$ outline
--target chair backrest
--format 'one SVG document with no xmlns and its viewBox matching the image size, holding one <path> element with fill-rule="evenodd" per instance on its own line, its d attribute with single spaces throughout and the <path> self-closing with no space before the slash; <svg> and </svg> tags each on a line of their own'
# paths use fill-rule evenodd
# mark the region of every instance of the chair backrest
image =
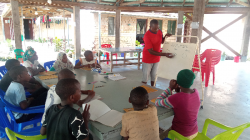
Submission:
<svg viewBox="0 0 250 140">
<path fill-rule="evenodd" d="M 219 63 L 221 59 L 221 51 L 216 49 L 207 49 L 206 52 L 206 56 L 205 56 L 206 58 L 206 62 L 204 63 L 211 63 L 211 65 L 215 65 Z"/>
<path fill-rule="evenodd" d="M 213 140 L 237 140 L 238 138 L 241 134 L 246 128 L 250 127 L 250 123 L 246 123 L 246 124 L 241 125 L 237 127 L 233 128 L 232 129 L 219 134 L 212 139 Z"/>
<path fill-rule="evenodd" d="M 46 70 L 50 70 L 50 69 L 53 65 L 55 61 L 48 61 L 50 62 L 46 62 L 44 63 L 44 67 Z M 48 67 L 48 68 L 47 69 L 47 67 Z"/>
<path fill-rule="evenodd" d="M 0 79 L 2 79 L 2 78 L 7 72 L 7 70 L 5 66 L 1 66 L 0 69 Z"/>
<path fill-rule="evenodd" d="M 7 135 L 10 140 L 17 140 L 17 138 L 19 138 L 25 140 L 39 140 L 46 139 L 46 135 L 42 136 L 43 135 L 28 136 L 21 135 L 17 133 L 14 132 L 8 128 L 5 128 L 5 131 Z"/>
<path fill-rule="evenodd" d="M 19 56 L 23 54 L 25 52 L 21 49 L 16 49 L 15 48 L 14 53 Z"/>
<path fill-rule="evenodd" d="M 78 58 L 75 62 L 75 66 L 79 61 L 79 59 Z"/>
<path fill-rule="evenodd" d="M 111 48 L 113 47 L 109 44 L 103 44 L 102 43 L 101 48 Z"/>
<path fill-rule="evenodd" d="M 5 138 L 6 136 L 5 130 L 0 122 L 1 126 L 0 127 L 0 138 Z"/>
</svg>

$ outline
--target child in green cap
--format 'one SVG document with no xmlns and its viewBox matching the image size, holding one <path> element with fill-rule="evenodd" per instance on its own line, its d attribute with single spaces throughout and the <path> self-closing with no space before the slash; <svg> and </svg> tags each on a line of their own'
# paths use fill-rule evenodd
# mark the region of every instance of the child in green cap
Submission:
<svg viewBox="0 0 250 140">
<path fill-rule="evenodd" d="M 158 96 L 156 102 L 155 100 L 155 105 L 157 106 L 161 106 L 167 108 L 173 108 L 174 112 L 174 118 L 172 122 L 172 126 L 167 130 L 160 135 L 160 138 L 163 139 L 167 137 L 170 130 L 174 130 L 184 136 L 191 140 L 197 136 L 198 132 L 198 128 L 197 121 L 198 113 L 200 106 L 200 99 L 198 91 L 196 89 L 192 89 L 190 88 L 192 85 L 195 78 L 195 75 L 191 70 L 185 69 L 179 72 L 177 76 L 177 80 L 171 80 L 168 88 L 159 96 Z M 173 89 L 178 92 L 176 94 L 172 94 Z"/>
</svg>

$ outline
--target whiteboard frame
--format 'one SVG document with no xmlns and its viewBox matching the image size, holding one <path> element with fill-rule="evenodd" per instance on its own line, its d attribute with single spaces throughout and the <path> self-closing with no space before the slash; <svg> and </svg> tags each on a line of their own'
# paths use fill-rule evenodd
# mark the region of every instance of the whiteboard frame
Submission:
<svg viewBox="0 0 250 140">
<path fill-rule="evenodd" d="M 195 44 L 196 44 L 196 52 L 198 55 L 198 59 L 199 67 L 193 67 L 192 65 L 192 68 L 199 69 L 200 75 L 200 79 L 202 91 L 201 107 L 201 109 L 203 109 L 204 95 L 204 90 L 202 82 L 202 76 L 201 69 L 200 54 L 199 42 L 200 42 L 199 38 L 196 36 L 190 36 L 178 35 L 174 35 L 170 37 L 186 37 L 193 38 L 191 37 L 196 38 L 197 38 L 197 43 L 192 43 Z M 154 87 L 155 87 L 158 76 L 157 73 L 155 79 L 154 83 Z M 170 78 L 169 80 L 171 80 Z M 166 41 L 166 38 L 165 39 Z"/>
</svg>

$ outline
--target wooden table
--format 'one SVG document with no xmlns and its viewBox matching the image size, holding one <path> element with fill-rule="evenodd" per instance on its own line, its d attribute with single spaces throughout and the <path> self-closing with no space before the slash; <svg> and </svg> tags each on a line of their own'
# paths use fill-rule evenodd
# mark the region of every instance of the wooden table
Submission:
<svg viewBox="0 0 250 140">
<path fill-rule="evenodd" d="M 104 87 L 97 88 L 94 88 L 94 91 L 104 99 L 100 100 L 102 101 L 106 104 L 112 109 L 125 113 L 123 110 L 125 108 L 132 108 L 132 104 L 129 103 L 128 100 L 130 93 L 130 92 L 133 88 L 134 87 L 140 86 L 143 84 L 141 82 L 135 81 L 132 79 L 126 79 L 117 81 L 113 81 L 106 78 L 104 78 L 104 75 L 100 75 L 95 72 L 78 69 L 79 70 L 74 70 L 75 75 L 76 73 L 76 78 L 81 84 L 82 91 L 83 90 L 91 90 L 93 85 L 88 83 L 95 81 L 98 81 L 95 85 L 95 87 L 97 86 L 104 85 Z M 97 122 L 90 121 L 89 128 L 93 133 L 96 136 L 101 140 L 108 140 L 113 138 L 117 138 L 121 139 L 120 134 L 120 132 L 122 127 L 121 123 L 119 124 L 115 127 L 109 127 Z M 172 109 L 168 109 L 161 107 L 157 107 L 157 110 L 159 121 L 169 117 L 173 115 L 173 111 Z M 45 85 L 55 84 L 59 81 L 57 79 L 53 79 L 45 80 L 41 81 L 37 76 L 36 79 Z M 149 98 L 150 100 L 157 97 L 159 95 L 164 91 L 156 88 L 158 91 L 151 93 L 149 93 Z M 103 83 L 99 81 L 106 81 L 105 82 L 107 83 Z M 150 102 L 150 104 L 154 104 L 152 103 Z"/>
<path fill-rule="evenodd" d="M 105 62 L 110 61 L 110 71 L 111 73 L 114 66 L 133 65 L 138 65 L 138 70 L 140 70 L 140 64 L 142 64 L 142 62 L 140 62 L 141 56 L 141 52 L 143 51 L 143 47 L 127 47 L 125 48 L 100 48 L 99 51 L 98 56 L 99 54 L 98 61 L 101 62 Z M 101 60 L 100 56 L 101 58 L 100 52 L 106 53 L 105 52 L 109 53 L 110 57 L 110 60 Z M 112 57 L 114 53 L 124 53 L 124 59 L 113 59 L 113 57 Z M 134 53 L 136 52 L 138 53 L 138 57 L 136 58 L 127 58 L 126 60 L 126 53 Z M 124 63 L 122 64 L 113 64 L 113 61 L 124 61 Z M 127 62 L 129 60 L 137 60 L 139 61 L 135 63 Z"/>
</svg>

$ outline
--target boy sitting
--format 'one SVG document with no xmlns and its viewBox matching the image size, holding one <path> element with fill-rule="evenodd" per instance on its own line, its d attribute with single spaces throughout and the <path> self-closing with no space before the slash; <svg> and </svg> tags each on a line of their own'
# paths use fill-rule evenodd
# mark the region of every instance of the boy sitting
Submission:
<svg viewBox="0 0 250 140">
<path fill-rule="evenodd" d="M 54 85 L 49 89 L 45 105 L 45 113 L 43 115 L 42 120 L 41 122 L 43 123 L 45 119 L 45 115 L 47 110 L 54 104 L 58 104 L 61 103 L 61 99 L 60 98 L 57 94 L 55 90 L 56 89 L 56 85 Z M 75 75 L 74 74 L 71 70 L 67 69 L 62 69 L 58 74 L 58 81 L 60 81 L 62 79 L 75 79 Z M 84 94 L 88 94 L 88 97 L 82 100 L 79 100 L 77 103 L 78 106 L 81 107 L 83 106 L 81 105 L 88 102 L 95 96 L 95 92 L 91 90 L 81 90 L 81 93 Z"/>
<path fill-rule="evenodd" d="M 122 116 L 122 129 L 120 135 L 123 136 L 124 140 L 159 140 L 159 123 L 157 115 L 157 110 L 155 106 L 150 104 L 149 106 L 149 102 L 147 90 L 142 87 L 137 87 L 131 91 L 129 99 L 129 102 L 132 103 L 134 110 L 126 113 Z"/>
<path fill-rule="evenodd" d="M 157 97 L 157 99 L 155 103 L 156 106 L 162 106 L 168 108 L 173 108 L 174 112 L 174 118 L 172 122 L 172 126 L 167 130 L 160 135 L 161 140 L 167 137 L 168 137 L 168 133 L 170 130 L 174 130 L 191 140 L 197 136 L 198 132 L 197 120 L 199 108 L 200 108 L 200 99 L 198 91 L 195 89 L 189 89 L 192 85 L 195 78 L 195 75 L 191 70 L 185 69 L 179 72 L 177 76 L 177 82 L 176 80 L 172 80 L 171 79 L 169 88 L 164 91 L 161 95 Z M 175 89 L 178 93 L 172 95 L 172 90 Z"/>
<path fill-rule="evenodd" d="M 75 67 L 76 69 L 84 67 L 87 67 L 92 68 L 90 67 L 96 68 L 94 67 L 98 68 L 102 68 L 101 67 L 96 61 L 95 59 L 94 61 L 94 57 L 92 51 L 87 50 L 87 51 L 84 52 L 84 54 L 85 58 L 79 58 L 79 62 L 77 63 Z"/>
<path fill-rule="evenodd" d="M 47 94 L 46 92 L 36 96 L 37 97 L 33 97 L 26 99 L 26 97 L 24 88 L 23 84 L 29 81 L 30 81 L 30 76 L 28 73 L 27 69 L 23 66 L 16 66 L 12 68 L 9 73 L 10 77 L 14 80 L 10 85 L 7 90 L 6 95 L 5 93 L 4 99 L 10 103 L 11 104 L 19 107 L 24 110 L 26 108 L 35 106 L 44 105 L 46 98 Z M 17 123 L 25 122 L 30 120 L 37 115 L 35 114 L 26 114 L 14 112 L 12 112 L 15 118 Z"/>
<path fill-rule="evenodd" d="M 61 103 L 57 104 L 51 106 L 46 113 L 45 121 L 44 122 L 42 127 L 40 131 L 41 135 L 46 135 L 47 133 L 47 139 L 50 140 L 87 140 L 92 139 L 91 135 L 89 133 L 88 127 L 89 117 L 90 119 L 89 108 L 90 106 L 86 105 L 86 106 L 82 115 L 79 111 L 72 108 L 73 104 L 75 104 L 79 101 L 81 96 L 81 92 L 80 83 L 75 79 L 70 78 L 72 79 L 63 79 L 59 81 L 56 87 L 56 92 L 60 98 L 61 99 Z"/>
</svg>

